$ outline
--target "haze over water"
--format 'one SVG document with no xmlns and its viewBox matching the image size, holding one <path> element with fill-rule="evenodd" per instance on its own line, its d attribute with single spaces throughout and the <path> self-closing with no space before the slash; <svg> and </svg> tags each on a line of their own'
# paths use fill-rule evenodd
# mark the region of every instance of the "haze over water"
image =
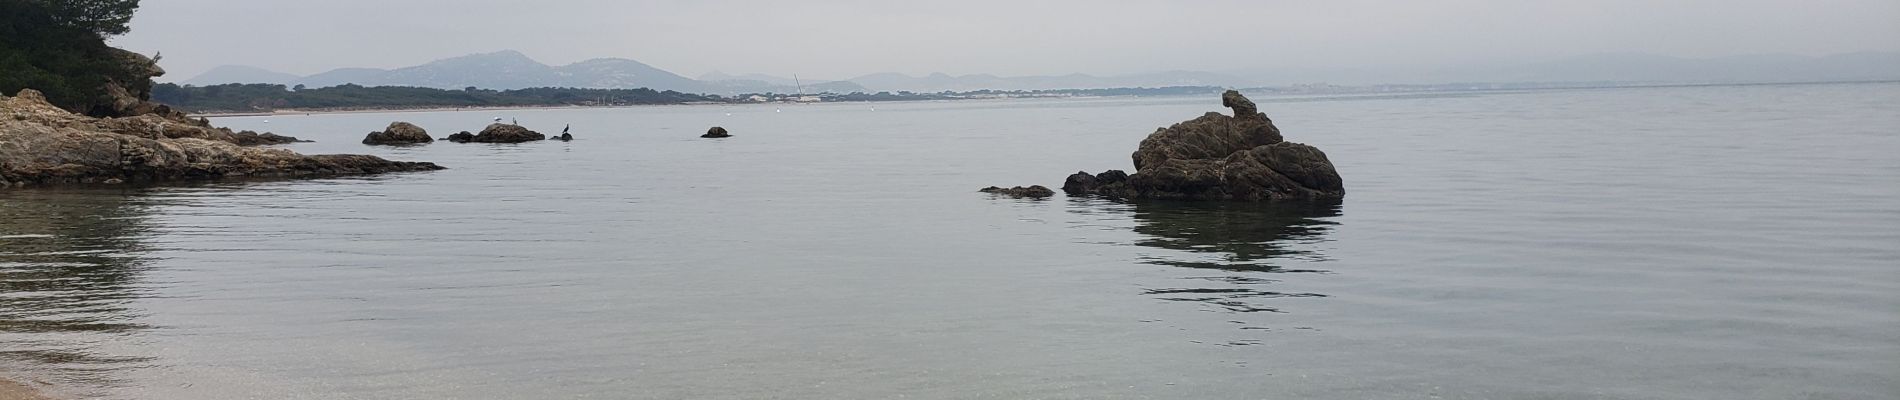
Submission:
<svg viewBox="0 0 1900 400">
<path fill-rule="evenodd" d="M 79 395 L 147 399 L 264 398 L 1223 398 L 1884 399 L 1900 397 L 1900 181 L 1900 83 L 1657 88 L 1334 97 L 1254 97 L 1289 138 L 1327 151 L 1347 183 L 1342 204 L 1268 205 L 995 198 L 974 191 L 986 185 L 1050 185 L 1078 170 L 1131 169 L 1128 155 L 1152 129 L 1221 109 L 1216 97 L 479 111 L 217 118 L 213 123 L 317 140 L 287 147 L 303 153 L 364 153 L 441 163 L 451 170 L 361 178 L 84 190 L 0 191 L 0 363 Z M 571 123 L 577 141 L 502 145 L 439 143 L 401 148 L 360 146 L 362 135 L 398 119 L 419 124 L 438 137 L 483 126 L 497 116 L 549 133 Z M 695 137 L 714 124 L 736 136 L 714 141 Z"/>
</svg>

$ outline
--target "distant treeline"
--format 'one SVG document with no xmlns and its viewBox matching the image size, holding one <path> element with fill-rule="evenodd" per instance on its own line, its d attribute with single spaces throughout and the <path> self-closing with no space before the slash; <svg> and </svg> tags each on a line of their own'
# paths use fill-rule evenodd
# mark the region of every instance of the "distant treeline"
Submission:
<svg viewBox="0 0 1900 400">
<path fill-rule="evenodd" d="M 165 83 L 153 87 L 153 100 L 192 112 L 262 112 L 284 109 L 328 110 L 335 109 L 399 109 L 445 107 L 595 106 L 706 103 L 737 103 L 763 101 L 801 101 L 800 97 L 813 97 L 821 101 L 901 101 L 1020 97 L 1126 96 L 1155 96 L 1217 93 L 1220 87 L 1187 87 L 1003 91 L 991 90 L 929 93 L 893 92 L 834 94 L 830 93 L 802 96 L 773 93 L 727 97 L 645 89 L 534 88 L 499 91 L 469 87 L 461 90 L 393 86 L 367 87 L 350 84 L 321 88 L 289 87 L 279 84 L 231 84 L 196 86 Z"/>
</svg>

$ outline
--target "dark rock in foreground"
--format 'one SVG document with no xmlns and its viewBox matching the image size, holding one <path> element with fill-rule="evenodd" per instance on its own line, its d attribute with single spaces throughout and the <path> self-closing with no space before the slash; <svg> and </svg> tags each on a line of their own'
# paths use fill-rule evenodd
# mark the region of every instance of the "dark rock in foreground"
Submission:
<svg viewBox="0 0 1900 400">
<path fill-rule="evenodd" d="M 1044 198 L 1053 196 L 1055 192 L 1049 188 L 1039 185 L 1033 185 L 1028 187 L 1019 186 L 1008 188 L 1003 188 L 995 186 L 980 189 L 979 192 L 1022 198 L 1024 197 L 1033 198 Z"/>
<path fill-rule="evenodd" d="M 434 141 L 423 128 L 407 122 L 397 121 L 390 124 L 382 131 L 368 133 L 362 142 L 363 144 L 382 145 L 430 143 Z"/>
<path fill-rule="evenodd" d="M 731 136 L 724 127 L 713 126 L 709 129 L 706 134 L 702 135 L 701 138 L 723 138 Z"/>
<path fill-rule="evenodd" d="M 1133 157 L 1137 172 L 1131 175 L 1114 169 L 1094 176 L 1082 171 L 1067 178 L 1062 189 L 1070 195 L 1097 195 L 1116 198 L 1264 201 L 1306 201 L 1344 198 L 1343 181 L 1324 153 L 1313 147 L 1283 140 L 1279 131 L 1265 115 L 1258 112 L 1256 105 L 1236 91 L 1230 90 L 1223 94 L 1223 104 L 1236 112 L 1232 117 L 1210 112 L 1200 117 L 1160 129 L 1143 140 Z"/>
<path fill-rule="evenodd" d="M 472 134 L 465 131 L 450 135 L 446 140 L 458 143 L 515 143 L 545 140 L 546 136 L 542 134 L 517 125 L 510 124 L 494 123 L 483 129 L 480 133 Z"/>
<path fill-rule="evenodd" d="M 443 169 L 433 163 L 392 161 L 367 155 L 303 155 L 284 149 L 245 147 L 246 139 L 221 128 L 208 128 L 201 119 L 197 123 L 150 114 L 127 118 L 94 118 L 72 114 L 47 103 L 38 91 L 22 90 L 17 97 L 0 96 L 0 187 L 76 183 L 142 183 L 244 177 L 313 177 Z"/>
</svg>

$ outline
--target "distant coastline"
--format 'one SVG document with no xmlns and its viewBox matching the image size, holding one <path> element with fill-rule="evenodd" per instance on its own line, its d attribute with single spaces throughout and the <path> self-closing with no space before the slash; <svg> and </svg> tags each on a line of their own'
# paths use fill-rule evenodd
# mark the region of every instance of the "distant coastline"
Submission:
<svg viewBox="0 0 1900 400">
<path fill-rule="evenodd" d="M 781 95 L 761 101 L 725 98 L 720 101 L 701 101 L 662 103 L 575 104 L 465 106 L 424 105 L 411 107 L 338 107 L 292 108 L 251 111 L 216 110 L 190 113 L 191 117 L 244 117 L 334 114 L 531 110 L 601 108 L 624 108 L 646 106 L 738 105 L 753 104 L 803 104 L 983 100 L 1044 99 L 1081 99 L 1123 97 L 1163 97 L 1186 96 L 1223 89 L 1214 87 L 1172 87 L 1166 88 L 1068 89 L 1036 91 L 986 91 L 915 94 L 907 93 L 871 98 L 860 93 L 851 95 L 821 94 L 801 98 Z M 1894 84 L 1900 80 L 1866 80 L 1855 81 L 1776 82 L 1740 83 L 1636 83 L 1602 82 L 1410 84 L 1348 86 L 1319 84 L 1239 89 L 1245 92 L 1287 96 L 1312 95 L 1390 95 L 1444 93 L 1471 93 L 1543 90 L 1581 90 L 1654 88 L 1863 84 Z"/>
</svg>

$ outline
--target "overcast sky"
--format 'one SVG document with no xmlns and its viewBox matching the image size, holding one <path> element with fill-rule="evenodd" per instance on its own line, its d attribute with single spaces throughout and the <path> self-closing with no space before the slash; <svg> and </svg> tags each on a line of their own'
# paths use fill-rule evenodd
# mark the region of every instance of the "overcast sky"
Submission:
<svg viewBox="0 0 1900 400">
<path fill-rule="evenodd" d="M 1690 57 L 1769 53 L 1821 54 L 1900 50 L 1900 0 L 1613 0 L 1591 1 L 1482 0 L 1403 1 L 1333 0 L 1134 1 L 1060 0 L 859 1 L 421 0 L 145 0 L 129 32 L 113 44 L 144 53 L 162 50 L 169 80 L 183 80 L 220 64 L 248 65 L 303 75 L 341 67 L 402 67 L 465 54 L 514 49 L 552 66 L 601 57 L 631 58 L 690 77 L 712 70 L 839 79 L 879 72 L 1023 75 L 1072 73 L 1115 74 L 1179 70 L 1223 71 L 1252 68 L 1321 67 L 1424 67 L 1524 63 L 1592 53 L 1641 52 Z"/>
</svg>

